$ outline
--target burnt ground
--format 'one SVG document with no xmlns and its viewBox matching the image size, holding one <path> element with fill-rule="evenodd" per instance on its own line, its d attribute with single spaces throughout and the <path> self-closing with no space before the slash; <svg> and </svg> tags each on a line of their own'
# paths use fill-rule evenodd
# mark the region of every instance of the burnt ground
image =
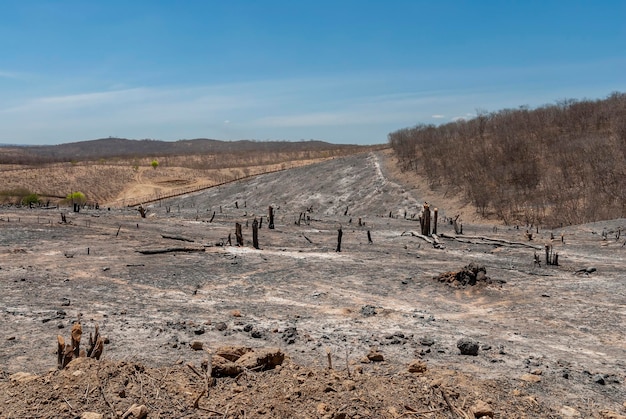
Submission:
<svg viewBox="0 0 626 419">
<path fill-rule="evenodd" d="M 213 411 L 240 417 L 343 417 L 452 417 L 443 397 L 435 391 L 443 377 L 454 406 L 467 409 L 478 399 L 489 402 L 497 417 L 613 417 L 626 414 L 626 245 L 626 232 L 616 241 L 617 229 L 626 229 L 626 219 L 535 232 L 532 242 L 524 238 L 525 227 L 466 224 L 461 241 L 442 237 L 442 250 L 408 233 L 420 230 L 414 215 L 421 200 L 418 191 L 401 185 L 389 178 L 380 154 L 363 154 L 245 180 L 196 194 L 148 205 L 148 216 L 143 220 L 135 209 L 104 208 L 67 214 L 68 223 L 61 224 L 58 210 L 4 208 L 0 213 L 0 327 L 1 417 L 74 417 L 93 406 L 107 416 L 121 415 L 132 400 L 111 394 L 106 402 L 71 397 L 72 385 L 45 408 L 32 409 L 33 399 L 60 389 L 50 389 L 50 382 L 78 379 L 66 371 L 56 371 L 56 334 L 68 336 L 72 323 L 80 316 L 87 333 L 96 322 L 109 342 L 97 371 L 105 370 L 164 377 L 174 370 L 181 404 L 159 405 L 159 396 L 136 395 L 159 417 L 218 415 L 189 408 L 195 398 L 184 363 L 198 364 L 219 346 L 280 347 L 290 358 L 282 370 L 246 375 L 245 391 L 238 391 L 232 381 L 218 381 L 221 399 L 212 391 Z M 451 286 L 433 279 L 445 271 L 456 271 L 472 262 L 484 266 L 492 282 L 464 287 Z M 346 380 L 347 366 L 363 369 L 355 387 L 370 389 L 367 397 L 327 390 L 327 381 Z M 279 401 L 273 390 L 307 386 L 307 376 L 321 388 Z M 460 355 L 456 345 L 460 338 L 471 338 L 481 345 L 477 356 Z M 549 242 L 559 254 L 560 266 L 545 266 L 542 248 Z M 428 364 L 428 372 L 417 376 L 405 373 L 407 365 L 418 357 Z M 252 248 L 252 219 L 263 216 L 259 250 Z M 144 255 L 137 250 L 159 250 L 183 246 L 203 251 Z M 235 245 L 234 222 L 243 223 L 244 247 L 228 246 L 228 235 Z M 8 375 L 23 371 L 41 375 L 29 383 L 11 382 Z M 371 348 L 377 348 L 386 358 L 383 363 L 361 363 Z M 267 211 L 270 205 L 276 209 L 275 230 L 268 229 Z M 452 226 L 440 220 L 439 233 L 454 234 Z M 336 252 L 338 227 L 343 230 L 342 252 Z M 335 372 L 327 370 L 327 348 L 331 353 Z M 430 203 L 439 207 L 442 218 L 447 215 L 444 201 Z M 254 401 L 253 391 L 276 403 Z M 483 240 L 479 236 L 507 240 L 515 245 Z M 205 350 L 193 351 L 189 344 L 199 340 Z M 573 274 L 586 267 L 596 267 L 594 273 Z M 293 368 L 308 371 L 298 380 Z M 194 242 L 168 239 L 162 235 L 182 237 Z M 429 388 L 430 400 L 416 389 Z M 541 267 L 533 263 L 535 252 L 541 257 Z M 295 224 L 302 212 L 310 220 Z M 425 412 L 420 416 L 406 407 Z"/>
</svg>

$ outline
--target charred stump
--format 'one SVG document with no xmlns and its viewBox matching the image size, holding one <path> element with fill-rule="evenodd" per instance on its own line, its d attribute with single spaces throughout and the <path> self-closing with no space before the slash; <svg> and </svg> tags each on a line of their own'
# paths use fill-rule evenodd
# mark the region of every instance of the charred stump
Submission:
<svg viewBox="0 0 626 419">
<path fill-rule="evenodd" d="M 242 226 L 240 223 L 235 223 L 235 232 L 237 244 L 237 246 L 243 246 Z"/>
<path fill-rule="evenodd" d="M 338 241 L 337 245 L 336 252 L 341 252 L 341 244 L 343 232 L 341 226 L 338 230 L 338 236 L 337 241 Z"/>
<path fill-rule="evenodd" d="M 269 223 L 268 228 L 270 229 L 274 229 L 274 208 L 271 206 L 269 206 Z"/>
<path fill-rule="evenodd" d="M 253 221 L 252 225 L 253 239 L 253 246 L 255 249 L 259 249 L 258 236 L 258 222 L 256 218 Z"/>
</svg>

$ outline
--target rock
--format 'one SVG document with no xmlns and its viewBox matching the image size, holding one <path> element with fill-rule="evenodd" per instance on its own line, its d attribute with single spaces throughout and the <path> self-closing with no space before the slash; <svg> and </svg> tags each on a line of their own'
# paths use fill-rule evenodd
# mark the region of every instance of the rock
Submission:
<svg viewBox="0 0 626 419">
<path fill-rule="evenodd" d="M 71 301 L 70 300 L 69 298 L 65 297 L 64 296 L 61 300 L 61 305 L 64 306 L 70 306 Z"/>
<path fill-rule="evenodd" d="M 137 419 L 142 419 L 147 417 L 148 413 L 148 408 L 144 405 L 140 405 L 134 404 L 122 415 L 122 419 L 130 418 Z"/>
<path fill-rule="evenodd" d="M 281 339 L 287 344 L 294 344 L 298 335 L 296 327 L 287 327 L 283 332 L 281 336 Z"/>
<path fill-rule="evenodd" d="M 420 339 L 420 344 L 424 346 L 430 346 L 434 345 L 435 342 L 433 338 L 429 337 L 424 337 Z"/>
<path fill-rule="evenodd" d="M 536 383 L 541 381 L 541 380 L 540 376 L 526 373 L 527 374 L 524 374 L 519 378 L 523 381 L 531 383 Z"/>
<path fill-rule="evenodd" d="M 420 360 L 413 360 L 409 365 L 407 370 L 411 373 L 422 373 L 426 372 L 427 368 L 427 367 L 426 363 Z"/>
<path fill-rule="evenodd" d="M 529 372 L 532 374 L 535 375 L 542 375 L 542 370 L 540 369 L 535 369 Z"/>
<path fill-rule="evenodd" d="M 478 355 L 479 346 L 478 342 L 468 338 L 461 338 L 457 343 L 457 347 L 460 351 L 461 355 L 465 355 L 476 356 Z"/>
<path fill-rule="evenodd" d="M 201 335 L 205 333 L 205 328 L 201 326 L 196 328 L 195 327 L 194 331 L 193 331 L 195 335 Z"/>
<path fill-rule="evenodd" d="M 260 349 L 244 354 L 235 363 L 243 368 L 256 371 L 262 371 L 272 369 L 278 365 L 281 365 L 285 357 L 284 353 L 277 348 L 267 348 L 263 349 Z"/>
<path fill-rule="evenodd" d="M 191 348 L 194 350 L 198 351 L 203 349 L 203 343 L 199 341 L 193 341 L 191 344 Z"/>
<path fill-rule="evenodd" d="M 571 407 L 567 406 L 563 406 L 560 410 L 560 414 L 565 418 L 577 418 L 581 417 L 581 414 L 575 409 Z"/>
<path fill-rule="evenodd" d="M 251 324 L 246 324 L 243 329 L 244 332 L 248 333 L 252 331 L 253 329 L 253 325 Z"/>
<path fill-rule="evenodd" d="M 243 371 L 242 367 L 227 359 L 218 355 L 212 356 L 212 371 L 211 375 L 215 377 L 233 377 L 239 375 Z"/>
<path fill-rule="evenodd" d="M 102 414 L 93 412 L 84 412 L 80 417 L 80 419 L 103 419 L 104 417 Z"/>
<path fill-rule="evenodd" d="M 228 328 L 227 327 L 226 323 L 222 322 L 218 322 L 217 324 L 216 322 L 215 329 L 218 331 L 224 331 Z"/>
<path fill-rule="evenodd" d="M 260 339 L 264 337 L 264 332 L 258 329 L 253 329 L 251 333 L 251 337 L 256 339 Z"/>
<path fill-rule="evenodd" d="M 40 376 L 29 373 L 23 372 L 18 372 L 9 376 L 10 381 L 16 383 L 26 383 L 36 379 Z"/>
<path fill-rule="evenodd" d="M 601 414 L 603 419 L 626 419 L 626 416 L 620 414 L 612 411 L 605 410 L 601 410 L 600 413 Z"/>
<path fill-rule="evenodd" d="M 369 361 L 376 362 L 380 362 L 384 361 L 384 357 L 382 353 L 374 349 L 371 349 L 369 353 L 367 354 L 367 358 Z"/>
<path fill-rule="evenodd" d="M 376 307 L 375 307 L 371 305 L 365 305 L 367 306 L 363 306 L 360 311 L 363 316 L 368 317 L 376 315 Z"/>
<path fill-rule="evenodd" d="M 247 353 L 252 351 L 252 349 L 247 347 L 239 346 L 225 346 L 223 347 L 219 347 L 216 351 L 216 355 L 224 358 L 232 362 L 236 361 L 243 355 Z"/>
<path fill-rule="evenodd" d="M 481 346 L 481 350 L 486 351 L 488 351 L 492 349 L 492 347 L 491 346 L 487 344 L 484 344 Z"/>
<path fill-rule="evenodd" d="M 477 401 L 472 405 L 471 410 L 475 418 L 489 417 L 494 418 L 494 412 L 492 408 L 488 404 L 481 400 Z"/>
<path fill-rule="evenodd" d="M 346 391 L 351 391 L 355 390 L 356 386 L 356 385 L 355 381 L 351 380 L 344 380 L 342 384 Z"/>
<path fill-rule="evenodd" d="M 599 374 L 598 374 L 594 376 L 593 379 L 594 382 L 601 385 L 605 385 L 606 384 L 605 380 L 603 376 Z"/>
</svg>

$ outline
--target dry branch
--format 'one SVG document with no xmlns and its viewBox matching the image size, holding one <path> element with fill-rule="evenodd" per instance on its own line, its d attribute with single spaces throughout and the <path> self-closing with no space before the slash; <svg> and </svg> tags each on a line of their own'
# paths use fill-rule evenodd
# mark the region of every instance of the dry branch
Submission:
<svg viewBox="0 0 626 419">
<path fill-rule="evenodd" d="M 194 247 L 171 247 L 173 248 L 154 249 L 150 249 L 136 250 L 136 252 L 146 255 L 161 254 L 167 253 L 182 252 L 204 252 L 205 250 L 204 248 Z"/>
<path fill-rule="evenodd" d="M 194 240 L 187 238 L 179 236 L 174 236 L 165 234 L 161 234 L 162 238 L 174 240 L 189 242 L 194 242 Z"/>
<path fill-rule="evenodd" d="M 502 239 L 498 239 L 481 236 L 470 236 L 464 235 L 462 240 L 456 236 L 443 233 L 442 232 L 441 237 L 447 238 L 463 242 L 470 242 L 463 239 L 472 239 L 493 242 L 488 244 L 498 244 L 512 246 L 519 246 L 531 248 L 537 250 L 543 250 L 543 247 L 521 242 L 514 242 Z"/>
</svg>

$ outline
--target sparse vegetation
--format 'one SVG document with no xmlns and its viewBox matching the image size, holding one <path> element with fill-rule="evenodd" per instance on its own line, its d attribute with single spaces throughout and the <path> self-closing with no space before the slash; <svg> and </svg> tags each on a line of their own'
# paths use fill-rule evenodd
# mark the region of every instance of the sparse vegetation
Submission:
<svg viewBox="0 0 626 419">
<path fill-rule="evenodd" d="M 152 159 L 151 165 L 153 169 L 155 169 L 159 166 L 159 162 L 155 159 L 153 161 Z"/>
<path fill-rule="evenodd" d="M 86 201 L 86 197 L 84 193 L 77 191 L 78 192 L 73 192 L 67 195 L 66 200 L 69 202 L 79 204 L 84 204 Z"/>
<path fill-rule="evenodd" d="M 484 216 L 494 215 L 506 223 L 545 224 L 553 225 L 574 224 L 626 216 L 626 94 L 614 93 L 604 100 L 566 100 L 532 110 L 525 107 L 506 109 L 491 113 L 479 112 L 476 118 L 466 121 L 459 121 L 439 126 L 423 125 L 402 129 L 389 134 L 389 142 L 404 170 L 414 170 L 426 176 L 431 187 L 463 195 Z"/>
</svg>

